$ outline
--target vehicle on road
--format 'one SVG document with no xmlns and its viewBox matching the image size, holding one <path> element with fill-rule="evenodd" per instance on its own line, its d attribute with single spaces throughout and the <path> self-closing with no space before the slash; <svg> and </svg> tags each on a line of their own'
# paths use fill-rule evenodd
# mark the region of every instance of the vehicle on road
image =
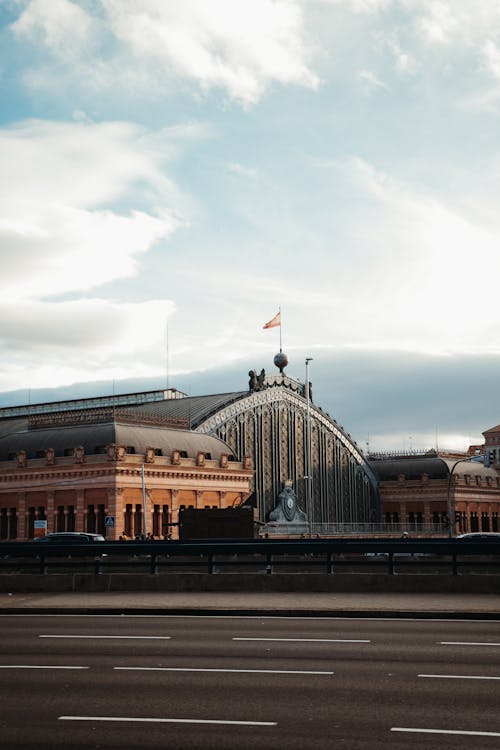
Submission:
<svg viewBox="0 0 500 750">
<path fill-rule="evenodd" d="M 473 532 L 461 534 L 456 536 L 455 539 L 462 541 L 466 541 L 475 542 L 481 541 L 500 542 L 500 533 L 494 532 Z"/>
<path fill-rule="evenodd" d="M 66 544 L 76 543 L 74 544 L 101 542 L 105 541 L 104 535 L 100 534 L 83 532 L 53 532 L 41 537 L 36 537 L 33 541 L 41 543 Z"/>
</svg>

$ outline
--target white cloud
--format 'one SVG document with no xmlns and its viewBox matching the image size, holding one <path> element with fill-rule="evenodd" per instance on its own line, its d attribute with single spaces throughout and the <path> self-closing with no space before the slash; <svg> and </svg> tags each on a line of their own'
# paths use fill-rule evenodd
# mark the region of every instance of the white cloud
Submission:
<svg viewBox="0 0 500 750">
<path fill-rule="evenodd" d="M 194 82 L 204 91 L 214 88 L 222 89 L 232 98 L 246 105 L 256 103 L 272 83 L 316 87 L 320 81 L 309 66 L 311 51 L 304 35 L 302 11 L 299 0 L 255 0 L 251 3 L 232 0 L 185 0 L 181 3 L 174 0 L 100 0 L 85 9 L 68 0 L 31 0 L 12 29 L 18 37 L 45 46 L 57 63 L 47 78 L 47 69 L 29 71 L 28 80 L 36 87 L 59 85 L 77 81 L 78 85 L 96 87 L 123 85 L 146 86 L 157 94 L 157 86 L 170 87 L 178 78 Z M 73 63 L 73 70 L 66 66 L 67 62 Z"/>
<path fill-rule="evenodd" d="M 0 314 L 3 322 L 0 342 L 3 358 L 8 359 L 9 368 L 0 367 L 0 390 L 7 390 L 27 384 L 33 388 L 55 386 L 84 379 L 89 381 L 159 374 L 164 366 L 165 336 L 165 322 L 174 309 L 173 303 L 163 300 L 152 300 L 136 303 L 121 303 L 95 298 L 53 303 L 34 301 L 21 301 L 16 305 L 0 303 Z"/>
<path fill-rule="evenodd" d="M 485 43 L 482 50 L 484 63 L 486 69 L 496 80 L 500 80 L 500 47 L 489 38 Z"/>
<path fill-rule="evenodd" d="M 140 257 L 175 230 L 180 223 L 173 210 L 165 208 L 177 193 L 161 170 L 162 142 L 166 151 L 175 149 L 167 133 L 154 133 L 150 139 L 137 127 L 121 123 L 95 124 L 30 121 L 0 130 L 0 242 L 2 249 L 2 275 L 0 279 L 1 320 L 0 345 L 8 370 L 0 370 L 0 388 L 11 388 L 19 377 L 19 369 L 29 372 L 34 384 L 41 385 L 82 377 L 82 371 L 90 380 L 120 367 L 122 376 L 131 369 L 154 366 L 158 339 L 173 305 L 165 300 L 129 303 L 83 298 L 48 302 L 50 296 L 85 292 L 102 284 L 136 274 Z M 149 210 L 116 208 L 119 201 L 140 205 L 146 188 Z M 51 362 L 40 367 L 39 362 Z"/>
<path fill-rule="evenodd" d="M 387 91 L 389 90 L 388 86 L 375 75 L 372 71 L 366 70 L 362 70 L 359 74 L 359 78 L 368 85 L 369 88 L 381 88 Z"/>
<path fill-rule="evenodd" d="M 54 54 L 66 62 L 71 62 L 84 51 L 88 44 L 92 44 L 92 40 L 97 32 L 97 28 L 91 17 L 77 4 L 68 0 L 30 0 L 28 5 L 17 20 L 12 26 L 14 33 L 20 36 L 38 38 Z"/>
<path fill-rule="evenodd" d="M 165 210 L 155 213 L 137 210 L 120 213 L 114 209 L 115 202 L 134 194 L 140 203 L 141 183 L 147 182 L 149 191 L 156 193 L 158 202 L 168 194 L 168 180 L 163 176 L 139 130 L 133 126 L 117 123 L 99 125 L 52 123 L 34 121 L 0 130 L 0 234 L 4 258 L 0 287 L 3 299 L 31 298 L 88 289 L 117 278 L 134 274 L 138 257 L 172 232 L 179 222 Z"/>
</svg>

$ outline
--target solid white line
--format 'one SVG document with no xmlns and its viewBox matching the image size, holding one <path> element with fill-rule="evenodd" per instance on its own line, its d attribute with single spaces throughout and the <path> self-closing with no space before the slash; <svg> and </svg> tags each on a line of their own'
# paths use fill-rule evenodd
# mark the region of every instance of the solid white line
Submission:
<svg viewBox="0 0 500 750">
<path fill-rule="evenodd" d="M 127 671 L 150 671 L 173 672 L 212 672 L 235 673 L 248 673 L 271 674 L 289 674 L 312 675 L 333 675 L 334 671 L 317 671 L 295 670 L 273 670 L 222 668 L 182 668 L 144 667 L 113 667 L 114 670 Z"/>
<path fill-rule="evenodd" d="M 392 727 L 390 731 L 397 732 L 419 733 L 440 734 L 456 735 L 477 736 L 500 737 L 500 732 L 471 731 L 461 730 L 450 730 L 434 729 L 412 728 Z"/>
<path fill-rule="evenodd" d="M 85 670 L 90 668 L 87 666 L 65 666 L 43 665 L 0 665 L 0 669 L 44 669 L 77 670 Z"/>
<path fill-rule="evenodd" d="M 241 726 L 277 726 L 277 722 L 249 721 L 220 720 L 212 719 L 205 720 L 201 719 L 171 718 L 152 718 L 130 717 L 114 717 L 92 716 L 59 716 L 58 720 L 77 721 L 127 722 L 144 723 L 173 723 L 196 724 L 236 725 Z"/>
<path fill-rule="evenodd" d="M 93 640 L 100 639 L 129 639 L 152 640 L 166 640 L 171 639 L 171 636 L 136 636 L 114 635 L 53 635 L 48 634 L 44 635 L 39 635 L 39 638 L 49 638 L 72 639 L 89 639 Z"/>
<path fill-rule="evenodd" d="M 472 646 L 492 646 L 496 647 L 500 646 L 500 643 L 492 642 L 440 642 L 440 645 L 449 645 Z"/>
<path fill-rule="evenodd" d="M 292 638 L 281 638 L 259 637 L 233 637 L 232 641 L 262 641 L 285 642 L 308 642 L 331 643 L 371 643 L 371 640 L 351 639 L 338 639 Z"/>
<path fill-rule="evenodd" d="M 429 674 L 419 674 L 418 677 L 425 678 L 432 678 L 455 679 L 460 679 L 483 680 L 500 680 L 500 676 L 479 676 L 463 675 Z"/>
</svg>

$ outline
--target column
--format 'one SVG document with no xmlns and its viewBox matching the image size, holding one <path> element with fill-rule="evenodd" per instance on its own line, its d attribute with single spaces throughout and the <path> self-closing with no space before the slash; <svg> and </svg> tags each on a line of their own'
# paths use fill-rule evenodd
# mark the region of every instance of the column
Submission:
<svg viewBox="0 0 500 750">
<path fill-rule="evenodd" d="M 53 491 L 47 491 L 46 498 L 47 507 L 46 511 L 47 525 L 47 531 L 48 533 L 57 531 L 55 522 L 54 509 L 54 501 L 55 495 Z"/>
<path fill-rule="evenodd" d="M 27 538 L 26 509 L 26 492 L 19 492 L 18 495 L 17 507 L 18 519 L 17 540 L 24 540 Z"/>
<path fill-rule="evenodd" d="M 119 488 L 110 488 L 107 492 L 107 507 L 104 514 L 115 517 L 115 523 L 114 527 L 106 527 L 106 539 L 113 540 L 117 540 L 124 529 L 123 489 Z"/>
<path fill-rule="evenodd" d="M 179 518 L 179 491 L 172 488 L 171 493 L 171 524 L 178 524 Z M 172 539 L 179 539 L 179 532 L 178 525 L 170 527 L 170 531 Z"/>
<path fill-rule="evenodd" d="M 80 532 L 85 532 L 85 493 L 84 489 L 76 489 L 76 507 L 75 511 L 76 515 L 75 520 L 75 531 Z"/>
</svg>

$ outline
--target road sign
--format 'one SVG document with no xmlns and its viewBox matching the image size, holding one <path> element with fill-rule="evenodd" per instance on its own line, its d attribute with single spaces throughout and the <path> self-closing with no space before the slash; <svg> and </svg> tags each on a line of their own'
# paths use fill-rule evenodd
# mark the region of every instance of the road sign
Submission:
<svg viewBox="0 0 500 750">
<path fill-rule="evenodd" d="M 115 525 L 115 516 L 105 516 L 105 526 L 108 527 L 114 527 Z"/>
<path fill-rule="evenodd" d="M 34 520 L 34 538 L 45 536 L 47 531 L 47 520 L 43 519 L 44 520 Z"/>
</svg>

